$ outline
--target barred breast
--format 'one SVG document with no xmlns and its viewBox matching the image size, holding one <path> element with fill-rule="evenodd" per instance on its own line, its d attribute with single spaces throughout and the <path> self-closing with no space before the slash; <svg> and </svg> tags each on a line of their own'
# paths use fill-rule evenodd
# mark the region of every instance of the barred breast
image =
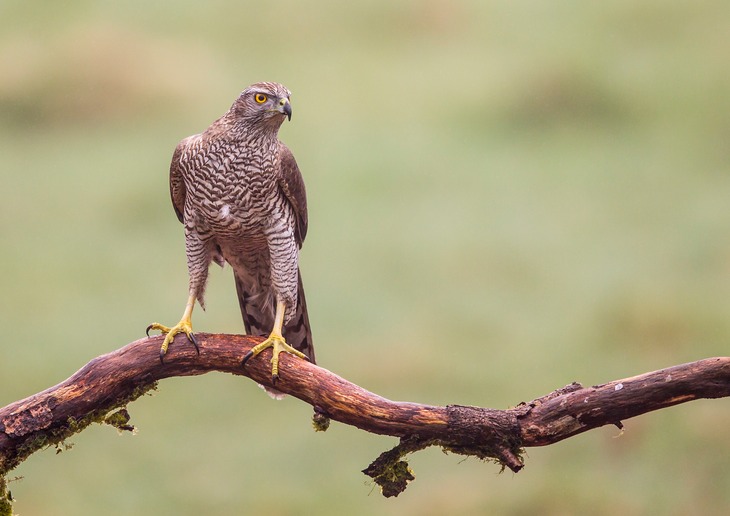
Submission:
<svg viewBox="0 0 730 516">
<path fill-rule="evenodd" d="M 183 170 L 187 192 L 186 207 L 190 212 L 193 228 L 209 245 L 205 246 L 211 254 L 216 249 L 232 267 L 237 278 L 249 293 L 250 301 L 266 307 L 262 311 L 271 314 L 272 322 L 275 306 L 275 298 L 279 297 L 292 307 L 297 306 L 298 250 L 294 236 L 295 218 L 291 207 L 278 186 L 278 139 L 270 141 L 260 139 L 245 142 L 221 140 L 209 141 L 204 153 L 197 153 Z M 294 315 L 294 310 L 287 310 L 285 321 L 289 321 Z"/>
</svg>

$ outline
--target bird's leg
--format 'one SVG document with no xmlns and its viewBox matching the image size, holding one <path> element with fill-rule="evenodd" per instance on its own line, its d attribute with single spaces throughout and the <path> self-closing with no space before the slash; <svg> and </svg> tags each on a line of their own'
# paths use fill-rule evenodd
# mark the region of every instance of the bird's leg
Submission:
<svg viewBox="0 0 730 516">
<path fill-rule="evenodd" d="M 273 348 L 273 354 L 271 359 L 272 369 L 272 382 L 276 382 L 279 377 L 278 371 L 279 359 L 279 353 L 285 352 L 306 360 L 309 360 L 306 355 L 287 344 L 282 334 L 284 315 L 286 305 L 282 302 L 277 302 L 274 326 L 272 331 L 268 338 L 251 349 L 244 357 L 241 363 L 243 367 L 249 359 L 257 355 L 267 348 Z"/>
<path fill-rule="evenodd" d="M 192 330 L 192 326 L 191 317 L 196 298 L 192 293 L 188 299 L 184 313 L 179 323 L 171 328 L 165 326 L 158 323 L 152 323 L 147 327 L 146 332 L 149 337 L 149 330 L 159 330 L 166 335 L 160 350 L 160 360 L 162 363 L 169 345 L 177 334 L 184 333 L 188 339 L 194 346 L 198 355 L 200 352 L 198 344 Z"/>
</svg>

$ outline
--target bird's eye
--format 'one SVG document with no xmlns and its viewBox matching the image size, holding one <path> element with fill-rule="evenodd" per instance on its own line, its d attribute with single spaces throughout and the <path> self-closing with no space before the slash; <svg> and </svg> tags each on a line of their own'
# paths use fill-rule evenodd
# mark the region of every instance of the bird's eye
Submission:
<svg viewBox="0 0 730 516">
<path fill-rule="evenodd" d="M 262 104 L 267 101 L 267 97 L 266 95 L 261 93 L 257 93 L 254 98 L 255 98 L 255 100 L 258 104 Z"/>
</svg>

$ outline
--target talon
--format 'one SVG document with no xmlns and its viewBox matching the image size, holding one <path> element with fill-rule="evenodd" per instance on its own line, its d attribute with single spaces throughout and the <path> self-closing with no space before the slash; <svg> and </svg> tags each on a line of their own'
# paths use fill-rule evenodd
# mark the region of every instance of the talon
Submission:
<svg viewBox="0 0 730 516">
<path fill-rule="evenodd" d="M 164 364 L 164 356 L 166 355 L 169 345 L 173 342 L 176 335 L 181 333 L 185 334 L 187 338 L 194 346 L 198 355 L 200 355 L 200 348 L 192 330 L 192 326 L 189 315 L 186 310 L 186 313 L 177 325 L 170 328 L 157 323 L 153 323 L 147 327 L 146 333 L 149 335 L 149 330 L 160 330 L 165 336 L 160 349 L 160 356 L 159 356 L 161 364 Z"/>
<path fill-rule="evenodd" d="M 174 337 L 180 333 L 185 333 L 188 339 L 194 346 L 199 356 L 200 353 L 199 346 L 196 339 L 193 335 L 191 317 L 196 298 L 194 294 L 190 294 L 185 310 L 181 319 L 176 325 L 171 328 L 162 325 L 158 323 L 153 323 L 147 327 L 146 332 L 149 337 L 149 330 L 158 330 L 166 335 L 161 346 L 159 356 L 161 364 L 164 364 L 164 357 L 170 344 L 174 341 Z"/>
<path fill-rule="evenodd" d="M 289 345 L 284 338 L 282 334 L 282 328 L 284 316 L 285 306 L 284 302 L 277 302 L 276 312 L 274 326 L 268 338 L 251 348 L 242 359 L 241 365 L 244 367 L 247 361 L 251 358 L 258 355 L 264 350 L 268 348 L 272 348 L 271 368 L 272 380 L 274 384 L 279 380 L 279 355 L 282 353 L 287 353 L 296 357 L 308 359 L 305 354 Z"/>
<path fill-rule="evenodd" d="M 252 357 L 254 356 L 254 352 L 250 351 L 246 353 L 246 354 L 243 358 L 241 363 L 241 367 L 245 367 L 246 362 Z"/>
<path fill-rule="evenodd" d="M 145 331 L 147 336 L 150 337 L 149 332 L 152 331 L 157 330 L 161 332 L 162 334 L 166 334 L 170 332 L 171 328 L 165 326 L 155 322 L 151 324 L 147 327 Z"/>
<path fill-rule="evenodd" d="M 249 359 L 256 356 L 268 348 L 272 348 L 271 368 L 272 376 L 272 384 L 279 380 L 279 355 L 282 353 L 287 353 L 297 357 L 309 360 L 303 353 L 287 344 L 284 338 L 278 333 L 273 332 L 268 338 L 255 346 L 245 354 L 241 362 L 241 366 L 244 367 Z"/>
<path fill-rule="evenodd" d="M 198 355 L 200 355 L 200 349 L 196 338 L 194 334 L 192 332 L 186 334 L 188 338 L 195 348 Z"/>
</svg>

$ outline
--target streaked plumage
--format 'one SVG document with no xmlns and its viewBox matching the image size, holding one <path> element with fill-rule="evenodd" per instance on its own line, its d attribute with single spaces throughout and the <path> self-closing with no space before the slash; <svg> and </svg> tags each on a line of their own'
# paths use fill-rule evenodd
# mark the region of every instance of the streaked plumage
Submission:
<svg viewBox="0 0 730 516">
<path fill-rule="evenodd" d="M 283 336 L 288 343 L 314 361 L 314 352 L 298 263 L 298 253 L 307 232 L 307 210 L 305 189 L 302 177 L 292 153 L 278 138 L 278 130 L 285 117 L 291 115 L 288 90 L 278 83 L 256 83 L 243 91 L 228 111 L 205 131 L 182 140 L 174 152 L 170 169 L 170 192 L 175 212 L 184 226 L 189 277 L 189 295 L 203 306 L 209 264 L 213 261 L 222 266 L 226 261 L 232 266 L 246 333 L 268 336 L 274 326 L 277 302 L 285 304 Z"/>
</svg>

